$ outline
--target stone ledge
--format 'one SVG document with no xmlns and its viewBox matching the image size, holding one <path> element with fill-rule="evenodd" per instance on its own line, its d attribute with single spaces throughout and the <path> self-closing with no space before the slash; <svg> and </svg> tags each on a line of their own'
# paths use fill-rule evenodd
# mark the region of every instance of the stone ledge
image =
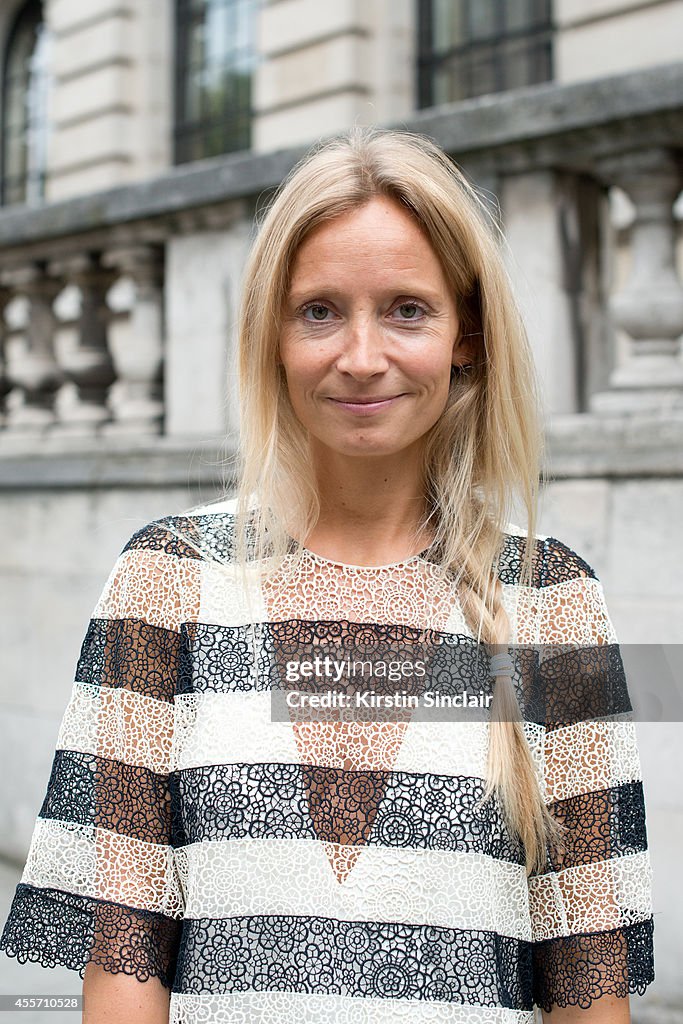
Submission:
<svg viewBox="0 0 683 1024">
<path fill-rule="evenodd" d="M 551 479 L 598 477 L 638 477 L 679 476 L 683 474 L 683 415 L 595 415 L 586 413 L 553 416 L 546 426 L 546 466 Z"/>
<path fill-rule="evenodd" d="M 680 118 L 683 107 L 683 61 L 668 65 L 573 84 L 550 83 L 422 110 L 393 127 L 427 134 L 455 157 L 473 156 L 533 145 L 542 147 L 535 155 L 551 164 L 569 158 L 568 138 L 578 134 L 588 143 L 605 135 L 606 125 L 618 126 L 618 140 L 625 148 L 647 144 L 638 126 L 658 117 L 664 121 L 662 129 L 672 141 L 672 119 Z M 0 212 L 0 247 L 7 249 L 78 233 L 86 233 L 131 222 L 173 215 L 194 208 L 259 196 L 265 190 L 275 188 L 310 146 L 306 145 L 263 153 L 248 151 L 180 165 L 153 179 L 34 207 L 13 207 Z"/>
<path fill-rule="evenodd" d="M 143 488 L 201 484 L 220 487 L 234 485 L 235 476 L 228 463 L 236 456 L 237 446 L 235 437 L 211 439 L 161 436 L 154 438 L 109 437 L 88 439 L 69 437 L 53 437 L 40 441 L 41 449 L 36 451 L 36 439 L 15 440 L 3 437 L 0 441 L 0 492 L 21 489 L 47 489 L 102 488 L 124 486 Z M 549 480 L 619 477 L 675 477 L 683 475 L 683 416 L 599 416 L 587 414 L 553 416 L 546 428 L 546 468 Z"/>
<path fill-rule="evenodd" d="M 112 438 L 93 439 L 55 438 L 40 441 L 41 449 L 37 451 L 35 439 L 0 444 L 0 491 L 29 490 L 91 489 L 117 487 L 143 488 L 204 485 L 219 487 L 228 486 L 235 480 L 227 462 L 235 456 L 234 440 L 157 437 L 152 439 Z"/>
</svg>

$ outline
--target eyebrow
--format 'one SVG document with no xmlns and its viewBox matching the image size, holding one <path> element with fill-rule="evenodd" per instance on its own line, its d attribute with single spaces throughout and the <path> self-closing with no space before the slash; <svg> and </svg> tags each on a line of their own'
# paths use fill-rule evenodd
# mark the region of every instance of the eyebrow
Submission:
<svg viewBox="0 0 683 1024">
<path fill-rule="evenodd" d="M 293 291 L 288 291 L 287 299 L 295 305 L 312 295 L 325 296 L 335 300 L 345 296 L 343 292 L 334 286 L 321 285 L 313 285 Z M 407 295 L 423 296 L 424 300 L 435 305 L 442 301 L 442 296 L 427 287 L 410 284 L 392 288 L 384 288 L 380 294 L 384 296 Z"/>
</svg>

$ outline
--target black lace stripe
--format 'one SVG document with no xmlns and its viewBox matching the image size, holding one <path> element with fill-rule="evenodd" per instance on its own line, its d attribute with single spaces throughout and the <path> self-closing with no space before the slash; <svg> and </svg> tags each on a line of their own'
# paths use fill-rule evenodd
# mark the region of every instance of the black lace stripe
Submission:
<svg viewBox="0 0 683 1024">
<path fill-rule="evenodd" d="M 581 578 L 597 579 L 596 574 L 591 566 L 574 551 L 563 542 L 553 536 L 547 536 L 543 543 L 543 565 L 540 582 L 541 588 Z"/>
<path fill-rule="evenodd" d="M 170 779 L 173 819 L 171 842 L 175 846 L 248 837 L 253 839 L 302 838 L 349 844 L 471 852 L 518 864 L 523 863 L 522 846 L 507 832 L 497 800 L 490 800 L 480 808 L 476 807 L 484 792 L 483 779 L 391 771 L 354 771 L 303 764 L 258 763 L 198 767 L 172 773 Z"/>
<path fill-rule="evenodd" d="M 231 562 L 235 562 L 235 540 L 234 515 L 229 512 L 210 515 L 171 515 L 147 523 L 131 536 L 121 553 L 133 550 L 157 551 L 177 557 L 198 560 L 203 556 Z"/>
<path fill-rule="evenodd" d="M 81 648 L 76 670 L 76 681 L 93 685 L 127 689 L 166 702 L 172 702 L 176 690 L 180 657 L 180 634 L 136 619 L 91 618 Z"/>
<path fill-rule="evenodd" d="M 428 670 L 425 676 L 401 676 L 395 680 L 372 679 L 372 689 L 421 694 L 427 689 L 446 696 L 461 693 L 464 688 L 492 694 L 488 656 L 472 637 L 401 625 L 294 619 L 243 626 L 200 623 L 182 624 L 177 683 L 179 693 L 204 692 L 219 693 L 303 689 L 308 685 L 304 679 L 288 683 L 287 663 L 321 654 L 341 652 L 352 661 L 367 658 L 385 663 L 424 660 Z M 559 654 L 541 650 L 540 645 L 514 647 L 515 686 L 523 718 L 553 728 L 607 716 L 628 713 L 632 710 L 620 648 L 617 644 L 585 646 Z M 367 682 L 360 681 L 358 688 L 367 688 Z"/>
<path fill-rule="evenodd" d="M 58 750 L 55 754 L 45 797 L 39 813 L 42 818 L 99 827 L 146 842 L 167 845 L 171 826 L 171 805 L 167 775 L 157 774 L 146 768 L 71 750 Z"/>
<path fill-rule="evenodd" d="M 520 582 L 526 544 L 526 538 L 515 534 L 506 534 L 497 569 L 497 574 L 502 583 L 508 585 L 516 585 Z M 531 581 L 531 586 L 536 588 L 541 585 L 544 541 L 539 538 L 532 538 L 533 559 Z"/>
<path fill-rule="evenodd" d="M 158 913 L 137 909 L 52 888 L 41 888 L 20 882 L 16 889 L 0 941 L 0 950 L 22 961 L 31 960 L 45 967 L 62 966 L 79 972 L 82 978 L 85 966 L 90 960 L 113 973 L 126 973 L 143 981 L 156 976 L 169 988 L 175 974 L 181 922 Z"/>
<path fill-rule="evenodd" d="M 423 635 L 412 627 L 294 621 L 257 625 L 257 662 L 255 666 L 250 626 L 230 627 L 196 623 L 183 625 L 181 634 L 132 619 L 91 618 L 82 646 L 76 673 L 77 681 L 94 685 L 121 687 L 170 702 L 176 692 L 223 692 L 265 690 L 286 686 L 286 662 L 293 657 L 309 655 L 316 640 L 324 637 L 327 644 L 348 645 L 352 636 L 362 636 L 362 642 L 381 645 L 383 655 L 404 655 L 409 642 Z M 538 652 L 518 646 L 513 653 L 523 681 L 519 694 L 524 719 L 557 728 L 577 722 L 629 713 L 632 709 L 620 647 L 614 643 L 578 648 L 545 660 L 537 670 Z M 426 686 L 444 694 L 460 692 L 466 682 L 470 688 L 486 690 L 491 684 L 474 641 L 456 634 L 432 634 L 441 638 L 440 645 L 428 648 L 434 658 L 432 674 L 418 685 L 420 693 Z M 399 688 L 410 691 L 410 679 L 403 678 Z"/>
<path fill-rule="evenodd" d="M 428 687 L 442 693 L 460 693 L 465 682 L 472 688 L 490 689 L 489 659 L 482 646 L 467 636 L 421 629 L 401 624 L 356 623 L 346 620 L 316 620 L 291 619 L 243 626 L 200 623 L 182 624 L 178 688 L 180 693 L 209 691 L 218 692 L 282 689 L 287 688 L 287 663 L 314 655 L 342 652 L 344 657 L 353 660 L 371 658 L 389 663 L 396 660 L 427 658 L 428 675 L 412 677 L 418 694 Z M 402 691 L 411 692 L 411 677 L 403 674 L 392 682 Z M 383 685 L 380 679 L 374 681 L 376 687 Z M 297 688 L 302 688 L 306 683 L 297 682 Z"/>
<path fill-rule="evenodd" d="M 133 533 L 123 548 L 121 554 L 134 550 L 155 551 L 183 558 L 198 559 L 202 557 L 195 547 L 201 540 L 202 532 L 198 523 L 191 518 L 184 516 L 167 516 L 147 523 Z"/>
<path fill-rule="evenodd" d="M 398 772 L 353 771 L 301 764 L 255 764 L 215 765 L 189 769 L 166 776 L 144 768 L 76 751 L 56 751 L 40 817 L 96 826 L 144 841 L 182 846 L 195 842 L 250 838 L 301 838 L 377 846 L 474 852 L 522 864 L 521 849 L 505 828 L 497 802 L 491 800 L 480 809 L 475 806 L 484 793 L 482 779 Z M 554 817 L 567 827 L 563 849 L 551 850 L 550 867 L 555 871 L 647 850 L 646 818 L 642 782 L 632 782 L 599 791 L 581 794 L 550 805 Z"/>
<path fill-rule="evenodd" d="M 613 643 L 589 645 L 555 654 L 551 650 L 538 652 L 542 655 L 535 678 L 533 696 L 529 696 L 529 708 L 533 705 L 535 719 L 545 723 L 548 730 L 583 721 L 630 713 L 632 709 L 620 646 Z"/>
<path fill-rule="evenodd" d="M 654 979 L 654 920 L 652 916 L 646 920 L 624 926 L 610 931 L 576 935 L 548 940 L 535 944 L 533 948 L 533 995 L 535 1003 L 549 1014 L 553 1005 L 564 1007 L 570 1005 L 587 1009 L 592 1001 L 606 995 L 621 997 L 636 993 L 642 995 L 647 987 Z"/>
<path fill-rule="evenodd" d="M 178 973 L 173 990 L 185 994 L 221 994 L 249 990 L 279 990 L 355 997 L 442 1001 L 521 1010 L 531 1010 L 531 944 L 490 931 L 453 929 L 422 925 L 339 920 L 318 916 L 272 915 L 215 919 L 186 919 L 183 924 Z"/>
<path fill-rule="evenodd" d="M 580 865 L 598 862 L 621 856 L 643 852 L 648 849 L 643 785 L 641 781 L 634 781 L 602 790 L 580 794 L 552 804 L 550 810 L 554 817 L 567 828 L 564 838 L 564 848 L 550 851 L 551 868 L 556 871 Z"/>
</svg>

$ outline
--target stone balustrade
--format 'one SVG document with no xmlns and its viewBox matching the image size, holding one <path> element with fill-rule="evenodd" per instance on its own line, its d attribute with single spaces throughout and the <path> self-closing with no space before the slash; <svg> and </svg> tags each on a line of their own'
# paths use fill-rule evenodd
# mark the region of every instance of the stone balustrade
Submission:
<svg viewBox="0 0 683 1024">
<path fill-rule="evenodd" d="M 0 455 L 48 439 L 220 435 L 236 427 L 233 359 L 241 271 L 254 228 L 254 212 L 304 151 L 299 148 L 267 153 L 236 154 L 174 169 L 156 180 L 35 208 L 0 210 Z M 476 183 L 499 197 L 514 264 L 530 294 L 530 332 L 543 370 L 551 417 L 588 412 L 596 416 L 683 414 L 683 292 L 676 258 L 680 231 L 674 210 L 683 182 L 683 65 L 673 65 L 590 83 L 547 85 L 420 112 L 406 128 L 428 134 L 449 151 Z M 628 232 L 619 234 L 606 216 L 608 192 L 616 186 L 628 196 L 635 210 Z"/>
<path fill-rule="evenodd" d="M 88 248 L 54 259 L 35 260 L 1 270 L 0 302 L 3 314 L 2 413 L 0 443 L 17 438 L 69 435 L 85 437 L 119 433 L 146 435 L 159 434 L 163 429 L 163 400 L 162 375 L 164 359 L 163 296 L 163 246 L 142 243 L 125 247 Z M 128 283 L 131 300 L 126 316 L 128 343 L 115 349 L 111 336 L 115 314 L 107 300 L 114 286 L 124 278 Z M 78 307 L 74 316 L 63 322 L 56 312 L 60 298 L 69 289 L 76 289 Z M 59 345 L 61 327 L 72 326 L 70 343 Z"/>
</svg>

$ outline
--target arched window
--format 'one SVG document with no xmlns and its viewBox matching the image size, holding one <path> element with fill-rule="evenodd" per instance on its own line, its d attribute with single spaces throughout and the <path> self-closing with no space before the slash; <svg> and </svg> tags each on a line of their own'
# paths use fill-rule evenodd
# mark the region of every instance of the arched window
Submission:
<svg viewBox="0 0 683 1024">
<path fill-rule="evenodd" d="M 20 10 L 9 33 L 4 55 L 2 79 L 2 130 L 0 198 L 3 204 L 32 203 L 40 201 L 44 197 L 47 141 L 48 54 L 49 38 L 43 19 L 42 4 L 39 0 L 29 0 Z"/>
<path fill-rule="evenodd" d="M 552 42 L 553 30 L 551 0 L 418 0 L 418 106 L 422 108 L 535 84 L 552 79 Z"/>
<path fill-rule="evenodd" d="M 259 0 L 176 0 L 176 69 L 174 162 L 180 163 L 249 148 L 251 144 L 251 119 L 252 73 L 256 58 L 255 45 L 255 21 Z"/>
</svg>

